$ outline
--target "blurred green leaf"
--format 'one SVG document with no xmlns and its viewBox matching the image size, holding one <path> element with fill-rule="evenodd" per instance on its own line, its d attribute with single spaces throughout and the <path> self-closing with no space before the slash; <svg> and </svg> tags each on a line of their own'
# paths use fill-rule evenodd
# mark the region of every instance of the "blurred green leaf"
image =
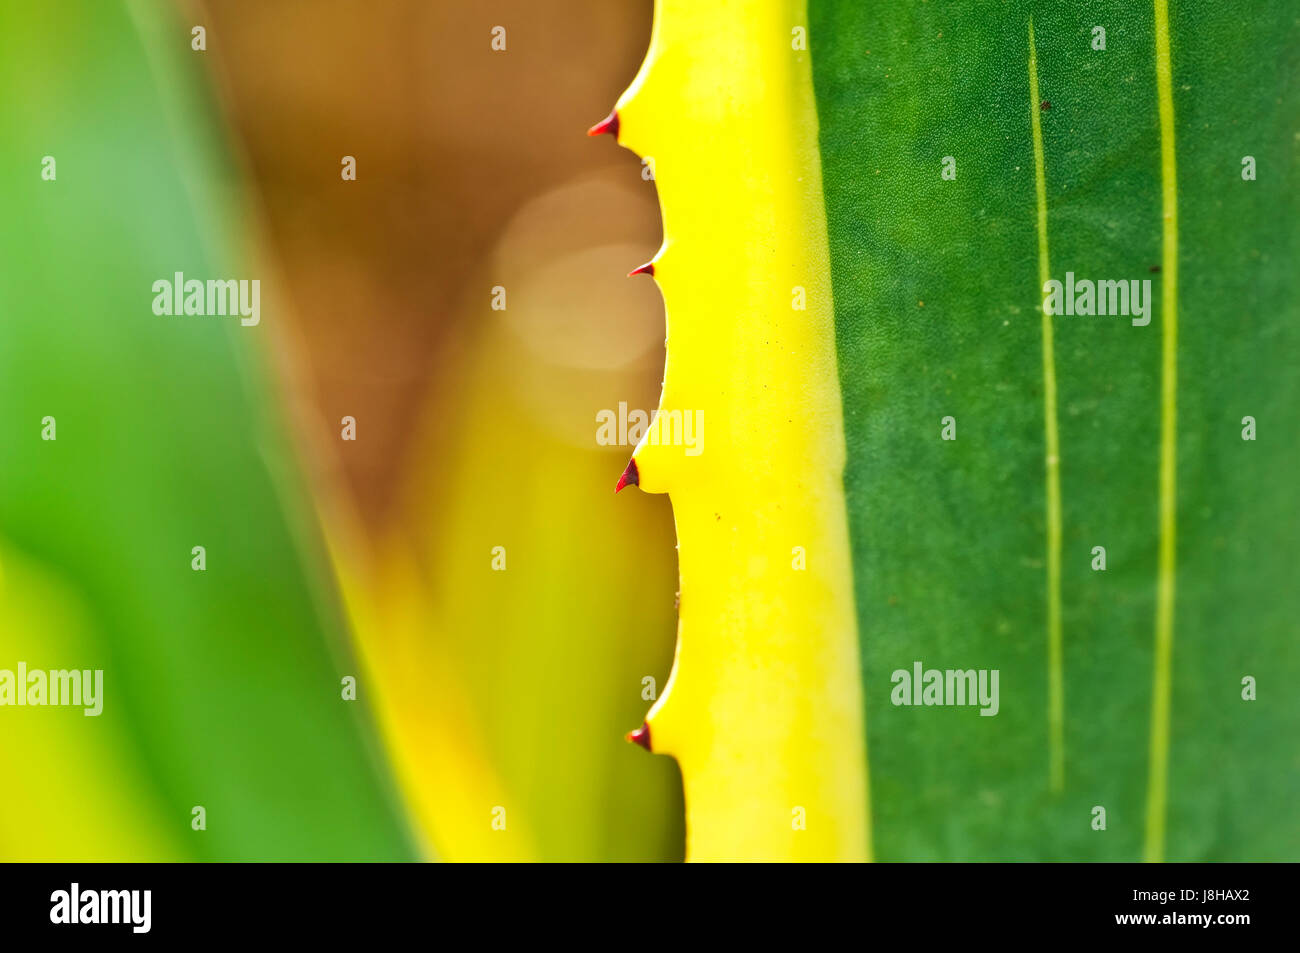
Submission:
<svg viewBox="0 0 1300 953">
<path fill-rule="evenodd" d="M 105 669 L 105 711 L 99 719 L 81 718 L 76 730 L 125 738 L 117 759 L 162 810 L 151 818 L 160 853 L 215 860 L 410 859 L 414 853 L 363 706 L 341 700 L 340 679 L 356 672 L 321 542 L 260 355 L 278 320 L 276 278 L 241 256 L 234 234 L 244 214 L 240 189 L 208 117 L 215 111 L 195 78 L 201 52 L 191 52 L 189 28 L 164 15 L 161 5 L 85 2 L 0 8 L 0 180 L 5 183 L 0 279 L 0 536 L 25 559 L 45 567 L 85 606 L 84 656 L 64 663 Z M 179 271 L 188 277 L 261 279 L 262 323 L 242 328 L 237 317 L 154 315 L 151 283 Z M 32 818 L 76 855 L 88 855 L 104 832 L 73 817 Z M 18 659 L 40 667 L 50 645 L 33 628 L 8 642 Z M 44 785 L 75 788 L 91 781 L 71 749 Z M 189 830 L 193 805 L 207 810 L 207 831 Z M 191 570 L 191 548 L 206 547 L 207 571 Z M 57 441 L 40 439 L 45 416 L 57 419 Z M 40 177 L 46 154 L 58 162 L 54 182 Z"/>
</svg>

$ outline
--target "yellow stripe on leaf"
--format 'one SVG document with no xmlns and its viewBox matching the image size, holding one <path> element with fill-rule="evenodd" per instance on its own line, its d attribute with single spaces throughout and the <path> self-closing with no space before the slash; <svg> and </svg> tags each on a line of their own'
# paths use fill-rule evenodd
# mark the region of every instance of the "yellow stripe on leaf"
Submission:
<svg viewBox="0 0 1300 953">
<path fill-rule="evenodd" d="M 693 420 L 695 448 L 661 426 L 634 451 L 642 489 L 671 495 L 678 534 L 681 591 L 678 647 L 671 680 L 648 717 L 653 751 L 674 755 L 683 770 L 689 860 L 861 860 L 870 855 L 863 706 L 842 473 L 845 453 L 810 54 L 798 40 L 807 23 L 803 2 L 699 3 L 658 0 L 650 50 L 640 73 L 617 105 L 620 142 L 653 161 L 666 235 L 653 272 L 667 303 L 667 354 L 660 420 Z"/>
</svg>

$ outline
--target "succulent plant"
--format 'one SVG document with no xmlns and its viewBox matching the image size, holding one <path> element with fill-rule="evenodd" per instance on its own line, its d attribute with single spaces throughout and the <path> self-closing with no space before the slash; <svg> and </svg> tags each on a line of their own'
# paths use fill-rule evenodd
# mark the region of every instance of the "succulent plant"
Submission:
<svg viewBox="0 0 1300 953">
<path fill-rule="evenodd" d="M 651 46 L 639 75 L 599 127 L 653 165 L 666 238 L 650 269 L 666 300 L 667 352 L 659 419 L 708 421 L 695 455 L 672 426 L 651 427 L 618 484 L 671 495 L 680 545 L 680 640 L 671 681 L 632 739 L 681 762 L 690 859 L 1292 859 L 1299 857 L 1300 619 L 1300 505 L 1295 488 L 1298 399 L 1294 95 L 1284 78 L 1295 30 L 1286 4 L 1139 3 L 697 2 L 658 0 Z"/>
</svg>

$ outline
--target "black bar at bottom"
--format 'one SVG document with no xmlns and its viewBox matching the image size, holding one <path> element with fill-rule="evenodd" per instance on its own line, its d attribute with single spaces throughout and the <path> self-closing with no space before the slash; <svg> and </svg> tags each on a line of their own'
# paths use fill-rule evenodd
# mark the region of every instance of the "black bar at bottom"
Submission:
<svg viewBox="0 0 1300 953">
<path fill-rule="evenodd" d="M 823 866 L 815 870 L 731 865 L 633 866 L 554 865 L 544 869 L 526 866 L 233 864 L 15 864 L 0 866 L 0 930 L 7 941 L 17 939 L 135 942 L 283 937 L 296 941 L 414 936 L 433 942 L 524 933 L 532 943 L 554 934 L 571 939 L 588 934 L 618 946 L 618 929 L 652 928 L 655 945 L 673 942 L 673 934 L 766 932 L 779 927 L 820 945 L 830 941 L 840 920 L 855 945 L 873 945 L 901 932 L 928 946 L 936 940 L 1123 938 L 1230 943 L 1243 939 L 1293 935 L 1297 866 L 1256 864 L 1084 865 L 891 865 Z M 648 936 L 633 932 L 626 942 L 639 947 Z"/>
</svg>

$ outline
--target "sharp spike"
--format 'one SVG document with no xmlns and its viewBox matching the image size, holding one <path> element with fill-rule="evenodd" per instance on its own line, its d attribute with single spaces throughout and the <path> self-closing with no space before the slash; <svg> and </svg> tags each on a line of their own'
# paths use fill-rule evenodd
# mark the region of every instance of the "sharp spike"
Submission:
<svg viewBox="0 0 1300 953">
<path fill-rule="evenodd" d="M 595 136 L 608 133 L 613 135 L 617 141 L 619 129 L 619 120 L 617 111 L 612 111 L 607 117 L 591 127 L 587 132 L 587 136 Z"/>
<path fill-rule="evenodd" d="M 655 272 L 655 267 L 653 262 L 648 262 L 640 266 L 639 266 L 628 273 L 628 277 L 632 277 L 641 274 L 645 274 L 653 276 Z"/>
<path fill-rule="evenodd" d="M 648 751 L 652 751 L 649 724 L 644 722 L 640 728 L 630 732 L 625 736 L 626 740 L 642 747 Z"/>
<path fill-rule="evenodd" d="M 618 493 L 625 487 L 630 485 L 635 486 L 639 486 L 639 473 L 637 465 L 633 458 L 628 464 L 618 481 L 615 492 Z"/>
</svg>

